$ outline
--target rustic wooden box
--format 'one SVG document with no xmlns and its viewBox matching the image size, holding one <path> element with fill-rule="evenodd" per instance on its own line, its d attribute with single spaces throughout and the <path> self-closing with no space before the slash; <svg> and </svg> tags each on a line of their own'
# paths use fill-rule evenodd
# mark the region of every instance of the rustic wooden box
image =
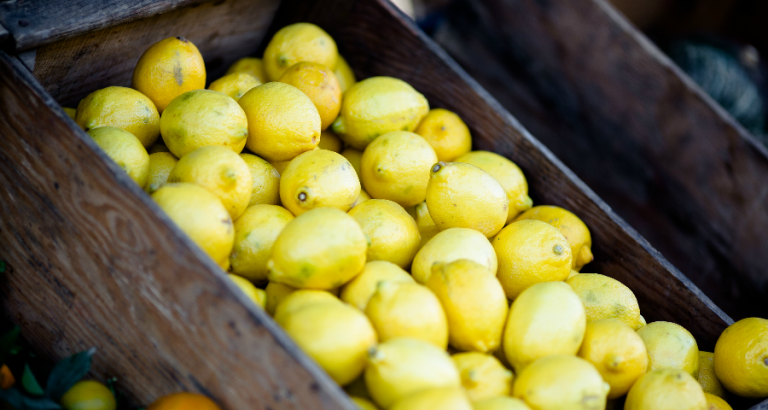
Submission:
<svg viewBox="0 0 768 410">
<path fill-rule="evenodd" d="M 128 85 L 135 61 L 152 42 L 180 34 L 192 40 L 204 55 L 212 80 L 237 58 L 262 52 L 264 39 L 286 24 L 302 21 L 314 22 L 329 31 L 360 78 L 376 75 L 398 76 L 427 96 L 431 105 L 457 111 L 472 130 L 475 148 L 498 151 L 520 165 L 527 176 L 535 203 L 560 205 L 577 213 L 593 231 L 595 261 L 586 269 L 616 278 L 634 290 L 647 321 L 664 320 L 680 323 L 693 333 L 702 349 L 711 351 L 720 333 L 732 321 L 592 192 L 410 21 L 385 0 L 227 0 L 203 3 L 187 1 L 107 1 L 101 9 L 86 1 L 72 1 L 66 8 L 53 0 L 40 0 L 35 8 L 24 2 L 0 3 L 0 20 L 9 33 L 0 60 L 0 257 L 10 265 L 0 284 L 3 311 L 23 327 L 23 336 L 53 360 L 92 346 L 99 348 L 92 371 L 97 377 L 118 376 L 120 386 L 138 403 L 148 404 L 161 395 L 185 389 L 209 394 L 226 409 L 354 409 L 353 405 L 324 372 L 301 352 L 264 312 L 247 300 L 206 255 L 179 231 L 151 200 L 68 118 L 59 105 L 72 106 L 91 91 L 110 85 Z"/>
<path fill-rule="evenodd" d="M 446 13 L 446 23 L 437 31 L 436 40 L 509 111 L 633 227 L 721 307 L 736 319 L 751 316 L 768 317 L 768 209 L 766 199 L 768 175 L 768 151 L 672 63 L 658 48 L 604 0 L 483 0 L 455 0 Z"/>
</svg>

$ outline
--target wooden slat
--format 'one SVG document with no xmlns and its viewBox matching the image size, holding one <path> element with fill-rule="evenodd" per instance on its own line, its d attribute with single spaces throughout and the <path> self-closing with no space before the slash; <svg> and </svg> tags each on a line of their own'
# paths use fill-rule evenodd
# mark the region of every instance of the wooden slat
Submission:
<svg viewBox="0 0 768 410">
<path fill-rule="evenodd" d="M 10 35 L 7 29 L 5 29 L 1 24 L 0 26 L 0 45 L 4 44 L 10 37 Z"/>
<path fill-rule="evenodd" d="M 768 235 L 768 214 L 765 210 L 768 170 L 768 151 L 707 96 L 639 32 L 634 29 L 603 0 L 491 0 L 480 2 L 458 0 L 437 38 L 442 45 L 515 116 L 620 214 L 722 308 L 737 318 L 768 315 Z"/>
<path fill-rule="evenodd" d="M 57 359 L 94 346 L 98 349 L 92 370 L 99 378 L 116 377 L 135 402 L 146 405 L 162 395 L 184 390 L 201 392 L 211 396 L 226 409 L 355 409 L 340 389 L 282 333 L 268 315 L 249 301 L 208 257 L 187 238 L 119 167 L 110 161 L 39 86 L 29 72 L 19 62 L 0 51 L 0 105 L 6 110 L 0 120 L 3 147 L 0 157 L 0 256 L 10 267 L 2 277 L 2 307 L 22 329 L 22 335 L 47 357 Z"/>
</svg>

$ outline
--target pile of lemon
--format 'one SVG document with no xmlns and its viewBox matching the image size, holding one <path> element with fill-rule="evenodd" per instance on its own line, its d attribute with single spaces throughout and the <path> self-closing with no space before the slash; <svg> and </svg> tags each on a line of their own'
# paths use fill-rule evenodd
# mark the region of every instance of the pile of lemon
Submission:
<svg viewBox="0 0 768 410">
<path fill-rule="evenodd" d="M 133 88 L 107 87 L 82 99 L 73 118 L 133 180 L 150 193 L 158 206 L 258 304 L 265 308 L 295 341 L 310 356 L 365 409 L 604 409 L 624 405 L 624 409 L 728 409 L 726 391 L 748 397 L 768 396 L 768 320 L 752 318 L 737 322 L 722 334 L 714 353 L 699 352 L 695 338 L 677 323 L 645 323 L 633 293 L 621 283 L 604 275 L 578 273 L 592 259 L 590 230 L 575 214 L 554 206 L 532 206 L 525 177 L 514 162 L 491 152 L 471 151 L 471 132 L 458 115 L 445 109 L 430 109 L 426 98 L 402 80 L 377 76 L 357 82 L 330 35 L 315 25 L 300 22 L 276 32 L 261 59 L 243 58 L 206 89 L 206 68 L 197 47 L 183 37 L 169 38 L 152 45 L 139 59 L 133 75 Z"/>
</svg>

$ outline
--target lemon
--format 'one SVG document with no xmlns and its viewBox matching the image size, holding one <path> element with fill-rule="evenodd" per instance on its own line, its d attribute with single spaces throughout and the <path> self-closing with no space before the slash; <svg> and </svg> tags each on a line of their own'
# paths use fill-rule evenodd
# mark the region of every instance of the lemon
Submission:
<svg viewBox="0 0 768 410">
<path fill-rule="evenodd" d="M 362 178 L 361 167 L 361 161 L 363 153 L 360 151 L 353 148 L 345 148 L 341 153 L 352 165 L 356 172 L 359 178 Z"/>
<path fill-rule="evenodd" d="M 226 73 L 227 75 L 235 73 L 245 73 L 253 76 L 261 83 L 267 82 L 267 78 L 264 69 L 262 60 L 260 58 L 246 57 L 238 60 L 229 67 Z"/>
<path fill-rule="evenodd" d="M 452 387 L 447 388 L 439 388 L 426 390 L 416 393 L 401 400 L 394 404 L 391 408 L 393 410 L 432 410 L 436 409 L 445 410 L 472 410 L 472 406 L 464 391 L 458 388 Z"/>
<path fill-rule="evenodd" d="M 587 323 L 584 339 L 578 355 L 593 364 L 600 373 L 602 377 L 610 386 L 609 399 L 617 398 L 626 394 L 634 382 L 648 370 L 648 355 L 643 341 L 631 327 L 617 319 L 602 319 Z"/>
<path fill-rule="evenodd" d="M 450 162 L 470 151 L 472 142 L 470 133 L 468 128 L 458 115 L 448 110 L 440 108 L 436 108 L 429 111 L 414 132 L 426 139 L 436 152 L 439 161 Z"/>
<path fill-rule="evenodd" d="M 297 289 L 284 297 L 279 303 L 275 309 L 274 314 L 274 318 L 277 323 L 282 325 L 284 320 L 291 314 L 306 307 L 313 306 L 324 303 L 340 303 L 340 300 L 330 293 L 326 291 L 305 289 Z"/>
<path fill-rule="evenodd" d="M 705 392 L 705 396 L 707 403 L 707 410 L 733 410 L 731 406 L 723 399 L 715 395 L 711 394 Z"/>
<path fill-rule="evenodd" d="M 370 402 L 373 400 L 370 395 L 368 391 L 365 383 L 365 379 L 363 375 L 362 375 L 356 379 L 343 387 L 344 391 L 352 398 L 357 397 L 362 398 Z M 376 409 L 378 408 L 372 403 Z"/>
<path fill-rule="evenodd" d="M 298 216 L 285 227 L 275 243 L 267 266 L 270 280 L 301 288 L 332 289 L 342 286 L 362 271 L 366 261 L 367 241 L 360 227 L 352 217 L 342 211 L 331 208 L 316 208 Z"/>
<path fill-rule="evenodd" d="M 195 183 L 210 191 L 217 196 L 228 211 L 233 219 L 239 217 L 247 207 L 251 197 L 253 179 L 249 167 L 238 154 L 227 148 L 219 146 L 208 146 L 196 149 L 180 159 L 169 175 L 168 182 L 174 183 L 179 182 Z"/>
<path fill-rule="evenodd" d="M 142 188 L 146 187 L 149 176 L 150 166 L 149 155 L 139 140 L 132 134 L 119 128 L 108 126 L 88 130 L 88 133 L 97 145 L 103 150 L 106 155 L 128 174 L 128 176 L 138 184 Z"/>
<path fill-rule="evenodd" d="M 360 183 L 350 163 L 340 154 L 326 150 L 313 150 L 302 153 L 292 160 L 281 175 L 280 184 L 280 196 L 283 206 L 297 216 L 310 210 L 321 207 L 335 208 L 345 212 L 350 209 L 360 194 Z"/>
<path fill-rule="evenodd" d="M 274 81 L 281 77 L 283 73 L 295 64 L 302 62 L 310 62 L 320 64 L 335 70 L 338 57 L 338 52 L 336 44 L 332 37 L 319 27 L 310 23 L 296 23 L 281 28 L 272 38 L 265 49 L 263 59 L 263 66 L 269 80 Z"/>
<path fill-rule="evenodd" d="M 415 220 L 421 236 L 421 241 L 419 249 L 423 247 L 427 242 L 440 232 L 440 231 L 435 224 L 429 213 L 426 201 L 415 206 Z"/>
<path fill-rule="evenodd" d="M 354 72 L 343 57 L 339 54 L 337 61 L 337 65 L 334 73 L 338 81 L 342 92 L 344 92 L 356 83 L 356 78 Z"/>
<path fill-rule="evenodd" d="M 253 154 L 241 153 L 240 156 L 246 163 L 250 171 L 253 182 L 251 195 L 248 206 L 263 204 L 276 205 L 280 204 L 279 190 L 280 178 L 280 173 L 268 162 Z"/>
<path fill-rule="evenodd" d="M 198 185 L 187 183 L 170 183 L 163 186 L 152 194 L 152 198 L 179 228 L 185 233 L 220 266 L 226 266 L 228 262 L 228 257 L 232 249 L 234 240 L 234 231 L 231 217 L 226 209 L 222 204 L 218 197 Z"/>
<path fill-rule="evenodd" d="M 162 140 L 160 140 L 153 145 L 147 150 L 150 155 L 154 153 L 159 153 L 161 152 L 170 153 L 170 150 L 162 142 Z"/>
<path fill-rule="evenodd" d="M 340 153 L 342 152 L 342 142 L 332 131 L 328 130 L 323 130 L 321 133 L 321 137 L 318 144 L 318 148 Z"/>
<path fill-rule="evenodd" d="M 113 126 L 129 132 L 139 139 L 144 147 L 150 147 L 158 138 L 160 134 L 160 116 L 157 109 L 152 101 L 140 92 L 126 87 L 112 86 L 95 91 L 79 102 L 74 119 L 77 124 L 86 131 L 105 126 Z"/>
<path fill-rule="evenodd" d="M 308 96 L 295 87 L 288 84 L 277 82 L 270 82 L 254 88 L 247 92 L 238 102 L 245 112 L 248 120 L 249 136 L 246 145 L 249 150 L 261 157 L 271 162 L 290 160 L 303 152 L 314 149 L 320 140 L 321 130 L 321 121 L 319 113 Z"/>
<path fill-rule="evenodd" d="M 463 386 L 470 400 L 474 402 L 485 399 L 500 396 L 510 396 L 513 377 L 512 372 L 506 369 L 497 359 L 490 355 L 476 352 L 454 354 L 452 358 L 460 374 Z"/>
<path fill-rule="evenodd" d="M 363 231 L 370 239 L 371 243 L 367 253 L 367 261 L 383 260 L 391 262 L 403 268 L 409 267 L 420 245 L 420 234 L 416 223 L 401 206 L 392 201 L 377 199 L 371 199 L 354 207 L 349 213 L 360 225 Z"/>
<path fill-rule="evenodd" d="M 149 155 L 149 162 L 148 179 L 145 186 L 145 191 L 152 193 L 158 189 L 167 182 L 170 173 L 174 166 L 178 163 L 178 159 L 168 152 L 158 152 Z"/>
<path fill-rule="evenodd" d="M 285 161 L 276 161 L 270 162 L 270 163 L 280 175 L 284 172 L 288 165 L 290 164 L 291 160 L 287 160 Z M 279 196 L 279 188 L 278 190 L 278 198 Z"/>
<path fill-rule="evenodd" d="M 519 399 L 510 397 L 495 397 L 473 402 L 473 410 L 532 410 L 525 403 L 525 402 Z"/>
<path fill-rule="evenodd" d="M 431 274 L 433 265 L 440 263 L 447 263 L 462 259 L 467 259 L 475 262 L 487 268 L 492 274 L 496 274 L 497 268 L 497 257 L 492 245 L 486 237 L 477 231 L 465 228 L 451 228 L 437 234 L 420 249 L 416 255 L 413 262 L 411 272 L 415 280 L 420 283 L 425 283 Z"/>
<path fill-rule="evenodd" d="M 250 74 L 239 72 L 241 73 L 236 73 L 228 74 L 213 82 L 209 85 L 208 89 L 219 92 L 229 96 L 235 100 L 239 100 L 246 92 L 253 88 L 262 84 L 256 77 Z"/>
<path fill-rule="evenodd" d="M 571 264 L 571 249 L 565 237 L 554 227 L 546 223 L 535 220 L 525 220 L 512 223 L 504 228 L 491 241 L 496 252 L 499 264 L 498 276 L 508 298 L 513 300 L 524 290 L 537 283 L 551 281 L 563 281 L 569 276 Z"/>
<path fill-rule="evenodd" d="M 579 272 L 572 269 L 571 270 L 567 279 L 569 279 L 579 274 Z"/>
<path fill-rule="evenodd" d="M 707 410 L 707 402 L 703 391 L 694 378 L 687 372 L 677 369 L 658 369 L 645 374 L 633 385 L 627 396 L 624 408 L 626 410 Z"/>
<path fill-rule="evenodd" d="M 587 320 L 591 321 L 608 318 L 615 318 L 621 320 L 636 331 L 645 325 L 645 320 L 641 317 L 637 300 L 633 292 L 622 283 L 610 277 L 598 274 L 591 274 L 583 273 L 567 279 L 566 281 L 579 296 L 583 303 L 587 314 Z"/>
<path fill-rule="evenodd" d="M 710 352 L 699 351 L 699 372 L 697 378 L 705 393 L 712 394 L 725 399 L 726 392 L 724 387 L 715 374 L 714 365 L 714 354 Z"/>
<path fill-rule="evenodd" d="M 717 377 L 728 390 L 740 396 L 747 397 L 763 397 L 768 396 L 768 320 L 760 318 L 745 318 L 731 325 L 721 334 L 716 344 L 714 355 L 714 366 Z"/>
<path fill-rule="evenodd" d="M 366 399 L 365 398 L 350 396 L 350 398 L 355 405 L 361 410 L 378 410 L 378 409 L 373 403 Z"/>
<path fill-rule="evenodd" d="M 239 154 L 244 148 L 248 135 L 248 122 L 244 111 L 233 99 L 217 91 L 205 90 L 196 90 L 182 94 L 171 102 L 161 116 L 160 123 L 161 134 L 165 143 L 171 152 L 179 158 L 201 147 L 214 146 L 221 146 Z"/>
<path fill-rule="evenodd" d="M 384 281 L 403 282 L 414 282 L 413 278 L 404 270 L 398 266 L 390 262 L 384 261 L 367 262 L 362 272 L 348 283 L 341 290 L 340 299 L 364 311 L 375 292 L 379 283 Z"/>
<path fill-rule="evenodd" d="M 352 207 L 353 208 L 360 204 L 364 202 L 372 199 L 365 191 L 361 189 L 360 194 L 353 204 Z"/>
<path fill-rule="evenodd" d="M 503 337 L 504 352 L 510 364 L 518 372 L 537 359 L 548 356 L 562 354 L 574 355 L 578 352 L 584 338 L 586 326 L 586 316 L 581 302 L 573 290 L 563 282 L 544 282 L 532 286 L 521 293 L 511 305 Z"/>
<path fill-rule="evenodd" d="M 257 288 L 248 280 L 244 278 L 237 275 L 231 274 L 227 275 L 249 299 L 262 308 L 265 308 L 266 304 L 266 293 L 264 290 Z"/>
<path fill-rule="evenodd" d="M 62 108 L 67 115 L 69 117 L 73 120 L 76 120 L 76 108 L 74 108 L 62 107 Z"/>
<path fill-rule="evenodd" d="M 175 98 L 188 91 L 205 88 L 206 78 L 206 71 L 202 56 L 195 45 L 183 37 L 170 37 L 155 43 L 144 52 L 139 59 L 134 69 L 132 79 L 132 87 L 147 96 L 154 104 L 161 114 Z"/>
<path fill-rule="evenodd" d="M 96 381 L 88 380 L 81 380 L 73 385 L 60 399 L 62 407 L 67 410 L 115 410 L 117 406 L 114 395 L 108 387 Z"/>
<path fill-rule="evenodd" d="M 371 77 L 355 84 L 343 93 L 341 110 L 338 117 L 332 125 L 332 129 L 345 143 L 359 150 L 363 150 L 369 144 L 380 136 L 392 131 L 414 131 L 430 108 L 425 97 L 404 81 L 389 77 Z"/>
<path fill-rule="evenodd" d="M 423 285 L 396 280 L 397 281 L 381 281 L 377 284 L 376 291 L 370 299 L 366 308 L 365 313 L 371 321 L 381 341 L 386 341 L 396 338 L 405 337 L 427 341 L 442 349 L 446 349 L 448 342 L 448 325 L 446 317 L 440 302 L 431 291 Z"/>
<path fill-rule="evenodd" d="M 315 303 L 286 314 L 281 324 L 288 335 L 292 337 L 299 347 L 315 360 L 338 384 L 343 385 L 352 381 L 362 373 L 366 365 L 367 352 L 376 345 L 377 337 L 370 323 L 363 313 L 353 307 L 340 303 Z"/>
<path fill-rule="evenodd" d="M 297 290 L 296 288 L 280 283 L 270 281 L 265 288 L 267 302 L 266 305 L 266 309 L 269 314 L 274 316 L 277 306 L 289 295 Z"/>
<path fill-rule="evenodd" d="M 430 168 L 436 161 L 436 155 L 430 145 L 421 137 L 414 133 L 402 131 L 395 131 L 383 135 L 370 144 L 365 150 L 361 159 L 361 180 L 365 189 L 374 199 L 386 199 L 396 202 L 405 208 L 415 205 L 425 200 L 427 188 L 430 177 Z"/>
<path fill-rule="evenodd" d="M 501 285 L 495 275 L 486 267 L 470 260 L 462 259 L 448 263 L 434 265 L 430 276 L 425 284 L 439 299 L 448 320 L 450 345 L 462 351 L 492 352 L 500 346 L 508 309 L 507 301 Z"/>
<path fill-rule="evenodd" d="M 232 272 L 253 281 L 263 281 L 267 279 L 267 260 L 271 254 L 272 248 L 279 235 L 285 227 L 294 217 L 290 212 L 280 206 L 261 204 L 248 207 L 240 217 L 234 222 L 235 236 L 234 245 L 229 258 Z"/>
<path fill-rule="evenodd" d="M 426 193 L 426 201 L 429 213 L 439 230 L 458 227 L 474 229 L 482 233 L 489 238 L 497 234 L 505 225 L 508 213 L 509 201 L 504 190 L 494 177 L 479 168 L 469 164 L 456 162 L 451 163 L 439 162 L 432 167 Z"/>
<path fill-rule="evenodd" d="M 515 381 L 513 392 L 514 397 L 521 399 L 533 409 L 549 410 L 547 409 L 586 409 L 603 410 L 606 405 L 606 399 L 609 389 L 608 384 L 603 381 L 599 373 L 591 363 L 578 357 L 566 355 L 553 355 L 536 360 L 520 372 Z"/>
<path fill-rule="evenodd" d="M 461 388 L 459 373 L 449 355 L 444 351 L 432 344 L 418 339 L 398 338 L 381 343 L 369 352 L 368 363 L 364 373 L 366 385 L 371 396 L 378 405 L 384 409 L 388 409 L 397 402 L 408 396 L 428 389 L 446 387 Z"/>
<path fill-rule="evenodd" d="M 648 371 L 660 369 L 680 369 L 685 371 L 695 378 L 699 374 L 698 347 L 696 341 L 692 335 L 683 327 L 674 323 L 658 321 L 647 324 L 637 331 L 638 335 L 642 338 L 647 350 L 649 361 Z"/>
<path fill-rule="evenodd" d="M 581 270 L 582 266 L 590 262 L 594 259 L 590 248 L 592 243 L 590 232 L 582 220 L 572 213 L 562 208 L 554 206 L 536 206 L 524 212 L 515 219 L 515 221 L 530 219 L 539 220 L 550 224 L 559 229 L 571 245 L 572 253 L 572 268 L 577 271 Z"/>
<path fill-rule="evenodd" d="M 321 119 L 321 129 L 325 130 L 331 125 L 338 115 L 341 108 L 342 91 L 334 73 L 331 69 L 324 65 L 310 62 L 301 62 L 292 66 L 281 75 L 277 81 L 289 84 L 294 86 L 306 94 L 314 104 L 318 111 Z"/>
<path fill-rule="evenodd" d="M 532 201 L 528 194 L 528 186 L 527 181 L 523 173 L 517 165 L 503 156 L 487 151 L 473 151 L 456 158 L 455 162 L 461 162 L 473 165 L 485 171 L 493 176 L 501 185 L 505 191 L 509 200 L 509 211 L 507 223 L 510 223 L 519 213 L 532 207 Z"/>
</svg>

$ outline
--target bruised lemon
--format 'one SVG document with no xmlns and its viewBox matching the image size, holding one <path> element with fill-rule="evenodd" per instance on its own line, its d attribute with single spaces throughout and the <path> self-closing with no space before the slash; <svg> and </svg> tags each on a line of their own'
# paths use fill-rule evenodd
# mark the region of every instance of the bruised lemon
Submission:
<svg viewBox="0 0 768 410">
<path fill-rule="evenodd" d="M 264 52 L 263 61 L 264 69 L 270 81 L 275 81 L 287 70 L 294 65 L 301 62 L 310 62 L 320 64 L 335 70 L 338 57 L 338 52 L 336 44 L 332 37 L 319 27 L 310 23 L 297 23 L 283 27 L 271 39 Z"/>
<path fill-rule="evenodd" d="M 599 373 L 591 363 L 578 357 L 566 355 L 554 355 L 547 357 L 540 358 L 521 371 L 517 376 L 513 389 L 513 396 L 523 400 L 533 409 L 588 409 L 601 410 L 605 409 L 606 399 L 609 389 L 608 384 L 603 381 Z"/>
<path fill-rule="evenodd" d="M 670 322 L 656 321 L 648 324 L 637 330 L 638 335 L 642 338 L 647 350 L 649 361 L 649 371 L 660 369 L 681 369 L 694 377 L 699 374 L 698 346 L 694 337 L 682 326 Z"/>
<path fill-rule="evenodd" d="M 169 176 L 171 171 L 177 163 L 178 159 L 168 152 L 158 152 L 149 155 L 149 174 L 145 189 L 149 193 L 154 192 L 167 182 Z"/>
<path fill-rule="evenodd" d="M 108 126 L 88 130 L 88 133 L 97 145 L 103 150 L 106 155 L 128 174 L 128 176 L 138 184 L 142 188 L 146 187 L 149 176 L 150 166 L 150 160 L 146 150 L 139 140 L 132 134 L 119 128 Z"/>
<path fill-rule="evenodd" d="M 265 308 L 266 304 L 266 292 L 262 289 L 257 288 L 248 280 L 240 276 L 232 274 L 228 274 L 229 279 L 231 279 L 237 286 L 249 299 L 262 308 Z"/>
<path fill-rule="evenodd" d="M 264 83 L 268 81 L 264 70 L 262 59 L 251 57 L 246 57 L 238 60 L 229 67 L 226 73 L 227 75 L 235 73 L 242 73 L 249 74 L 255 77 L 260 83 Z"/>
<path fill-rule="evenodd" d="M 322 130 L 321 135 L 320 141 L 318 144 L 318 148 L 340 153 L 342 152 L 342 143 L 340 139 L 332 132 L 328 130 Z"/>
<path fill-rule="evenodd" d="M 678 369 L 657 369 L 649 372 L 639 378 L 632 387 L 627 395 L 624 410 L 708 410 L 707 403 L 705 395 L 698 383 L 688 372 Z"/>
<path fill-rule="evenodd" d="M 449 162 L 470 151 L 472 142 L 470 133 L 468 128 L 458 115 L 448 110 L 440 108 L 436 108 L 429 111 L 414 132 L 425 138 L 435 150 L 439 161 Z"/>
<path fill-rule="evenodd" d="M 474 402 L 489 398 L 510 395 L 513 378 L 512 372 L 507 369 L 495 358 L 491 355 L 477 352 L 456 353 L 452 357 L 456 366 L 460 373 L 462 384 L 469 398 Z"/>
<path fill-rule="evenodd" d="M 723 398 L 725 397 L 726 393 L 725 389 L 715 374 L 714 365 L 714 354 L 710 352 L 699 351 L 699 371 L 697 379 L 705 392 Z"/>
<path fill-rule="evenodd" d="M 584 265 L 590 262 L 594 259 L 591 250 L 591 246 L 592 242 L 589 230 L 582 220 L 572 213 L 562 208 L 554 206 L 536 206 L 524 212 L 515 219 L 515 221 L 530 219 L 534 219 L 549 223 L 559 229 L 570 243 L 572 251 L 572 268 L 578 272 Z"/>
<path fill-rule="evenodd" d="M 409 396 L 395 403 L 391 408 L 393 410 L 430 410 L 434 409 L 449 410 L 472 410 L 472 406 L 466 394 L 461 388 L 442 388 L 430 389 L 419 392 Z"/>
<path fill-rule="evenodd" d="M 615 318 L 621 320 L 636 331 L 646 324 L 644 319 L 640 314 L 638 302 L 633 292 L 622 283 L 610 277 L 598 274 L 585 274 L 576 275 L 565 280 L 579 296 L 583 303 L 587 314 L 587 320 L 591 321 L 608 318 Z"/>
<path fill-rule="evenodd" d="M 361 273 L 343 287 L 340 294 L 340 299 L 358 308 L 362 311 L 365 311 L 369 301 L 376 292 L 378 284 L 383 281 L 406 282 L 414 283 L 413 278 L 404 270 L 398 266 L 390 262 L 384 261 L 373 261 L 367 263 Z"/>
<path fill-rule="evenodd" d="M 257 78 L 250 74 L 244 73 L 235 73 L 229 74 L 211 83 L 208 88 L 210 90 L 217 91 L 229 96 L 235 100 L 239 100 L 246 92 L 255 87 L 262 84 Z"/>
<path fill-rule="evenodd" d="M 385 260 L 393 263 L 403 268 L 409 267 L 420 245 L 420 236 L 417 224 L 401 206 L 392 201 L 377 199 L 372 199 L 359 204 L 348 212 L 359 223 L 364 233 L 370 238 L 371 244 L 366 255 L 368 261 Z"/>
<path fill-rule="evenodd" d="M 356 79 L 355 75 L 353 71 L 345 59 L 340 55 L 338 57 L 336 68 L 334 71 L 340 86 L 342 92 L 344 92 L 356 83 Z"/>
<path fill-rule="evenodd" d="M 360 183 L 350 163 L 340 154 L 326 150 L 313 150 L 302 153 L 292 160 L 280 176 L 280 197 L 283 205 L 295 215 L 299 215 L 312 209 L 323 207 L 335 208 L 345 212 L 351 209 L 353 204 L 360 194 Z"/>
<path fill-rule="evenodd" d="M 147 96 L 154 104 L 160 113 L 177 97 L 186 92 L 205 88 L 206 78 L 205 65 L 202 56 L 196 46 L 191 42 L 183 37 L 170 37 L 155 43 L 144 52 L 139 59 L 134 69 L 132 79 L 132 87 Z"/>
<path fill-rule="evenodd" d="M 129 132 L 139 139 L 144 147 L 150 147 L 158 138 L 160 134 L 160 116 L 153 102 L 143 94 L 131 88 L 115 86 L 111 86 L 93 92 L 80 101 L 74 119 L 77 124 L 86 131 L 105 126 L 113 126 Z"/>
<path fill-rule="evenodd" d="M 441 232 L 436 235 L 421 248 L 415 256 L 411 271 L 414 279 L 420 283 L 426 283 L 432 272 L 432 267 L 439 263 L 448 263 L 462 259 L 471 260 L 487 268 L 492 275 L 496 274 L 498 264 L 496 254 L 490 242 L 484 235 L 477 231 L 465 228 L 453 228 Z"/>
<path fill-rule="evenodd" d="M 253 281 L 263 281 L 267 279 L 267 260 L 271 254 L 272 248 L 279 235 L 285 227 L 295 217 L 288 211 L 280 206 L 261 204 L 248 207 L 245 211 L 234 223 L 235 235 L 233 250 L 229 257 L 232 272 Z"/>
<path fill-rule="evenodd" d="M 334 73 L 330 68 L 321 64 L 309 62 L 301 62 L 292 66 L 281 75 L 278 81 L 289 84 L 294 86 L 306 94 L 314 104 L 318 111 L 321 119 L 321 129 L 325 130 L 331 125 L 338 115 L 341 108 L 342 91 Z"/>
<path fill-rule="evenodd" d="M 728 390 L 743 397 L 763 397 L 768 396 L 768 320 L 760 318 L 745 318 L 731 325 L 720 335 L 716 344 L 714 354 L 714 367 L 717 377 Z"/>
<path fill-rule="evenodd" d="M 247 165 L 250 171 L 253 182 L 251 195 L 248 206 L 260 204 L 265 204 L 276 205 L 280 204 L 279 190 L 280 180 L 280 173 L 268 162 L 253 154 L 241 153 L 240 155 Z"/>
</svg>

